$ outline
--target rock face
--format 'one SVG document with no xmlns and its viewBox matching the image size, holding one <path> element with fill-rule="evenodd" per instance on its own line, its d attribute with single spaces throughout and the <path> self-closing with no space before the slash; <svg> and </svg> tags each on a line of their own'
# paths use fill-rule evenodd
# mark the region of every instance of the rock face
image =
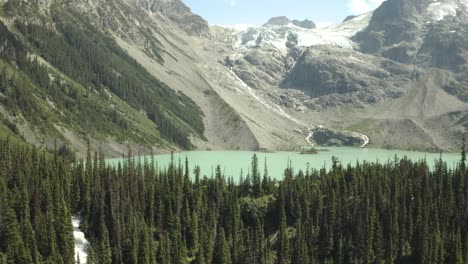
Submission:
<svg viewBox="0 0 468 264">
<path fill-rule="evenodd" d="M 285 16 L 280 16 L 278 17 L 274 17 L 272 18 L 266 23 L 262 26 L 287 26 L 291 24 L 295 26 L 307 29 L 312 29 L 316 28 L 316 26 L 314 22 L 307 19 L 303 20 L 304 21 L 296 20 L 291 20 Z"/>
<path fill-rule="evenodd" d="M 316 28 L 316 24 L 314 22 L 307 19 L 306 19 L 302 21 L 296 20 L 294 20 L 292 21 L 293 25 L 303 28 L 310 29 L 314 29 Z"/>
<path fill-rule="evenodd" d="M 466 29 L 468 5 L 467 1 L 444 0 L 436 2 L 429 0 L 394 0 L 386 1 L 375 11 L 367 29 L 357 34 L 354 39 L 359 43 L 361 51 L 367 53 L 380 54 L 387 58 L 400 62 L 410 64 L 416 59 L 427 67 L 457 67 L 465 62 L 460 56 L 466 48 Z M 416 58 L 420 56 L 427 58 Z"/>
<path fill-rule="evenodd" d="M 133 26 L 140 24 L 152 16 L 161 16 L 169 20 L 176 26 L 181 29 L 188 35 L 193 36 L 210 37 L 210 29 L 207 21 L 198 15 L 192 13 L 190 8 L 185 5 L 181 0 L 118 0 L 114 1 L 104 0 L 84 0 L 80 1 L 60 0 L 55 1 L 65 7 L 76 11 L 101 27 L 110 27 L 114 30 L 123 25 L 134 24 Z M 37 5 L 42 8 L 47 12 L 54 0 L 39 0 Z M 0 0 L 0 2 L 6 2 L 9 0 Z M 29 4 L 30 9 L 35 7 Z"/>
<path fill-rule="evenodd" d="M 200 36 L 209 36 L 209 27 L 207 22 L 203 18 L 198 15 L 192 13 L 190 8 L 185 5 L 181 0 L 132 0 L 145 11 L 149 11 L 154 13 L 158 13 L 174 22 L 183 30 L 189 35 Z"/>
<path fill-rule="evenodd" d="M 375 103 L 384 98 L 396 98 L 403 93 L 400 86 L 403 80 L 409 81 L 411 74 L 410 69 L 387 60 L 355 52 L 351 50 L 347 50 L 322 46 L 312 48 L 308 48 L 297 61 L 294 67 L 288 74 L 283 84 L 283 86 L 302 90 L 312 98 L 319 98 L 324 96 L 337 95 L 346 95 L 349 101 L 346 103 L 352 103 L 358 105 L 360 101 L 367 103 Z M 398 70 L 399 78 L 394 78 L 394 72 Z M 328 100 L 320 100 L 316 103 L 329 103 Z M 336 98 L 335 102 L 338 103 L 340 100 Z M 384 78 L 387 82 L 381 82 Z M 377 65 L 381 67 L 374 67 Z"/>
<path fill-rule="evenodd" d="M 363 144 L 362 138 L 356 135 L 351 132 L 341 132 L 329 129 L 324 129 L 322 128 L 314 130 L 314 139 L 316 143 L 322 146 L 355 146 L 357 147 Z"/>
<path fill-rule="evenodd" d="M 278 17 L 274 17 L 270 19 L 269 20 L 268 22 L 263 25 L 265 26 L 286 26 L 292 22 L 286 17 L 284 16 L 280 16 Z"/>
<path fill-rule="evenodd" d="M 373 144 L 389 147 L 398 145 L 399 149 L 406 145 L 423 149 L 444 148 L 453 144 L 443 140 L 440 130 L 427 119 L 446 118 L 449 111 L 467 111 L 466 99 L 468 92 L 467 51 L 468 1 L 448 0 L 437 1 L 423 0 L 387 0 L 373 13 L 348 18 L 340 25 L 330 27 L 324 30 L 314 29 L 304 32 L 291 31 L 288 25 L 295 23 L 284 17 L 274 18 L 267 23 L 268 28 L 251 29 L 245 33 L 236 34 L 255 40 L 255 46 L 244 41 L 239 45 L 234 45 L 235 62 L 231 69 L 250 86 L 287 109 L 302 113 L 312 111 L 312 123 L 321 122 L 330 127 L 343 129 L 349 126 L 362 132 L 371 132 L 376 139 Z M 373 133 L 376 126 L 389 127 L 384 133 Z M 320 116 L 332 116 L 336 123 L 324 121 Z M 412 136 L 405 128 L 410 123 L 413 131 L 420 131 Z M 354 109 L 351 114 L 344 114 L 341 109 Z M 436 101 L 437 96 L 446 98 L 446 102 Z M 450 133 L 458 133 L 458 128 L 449 128 Z M 429 104 L 436 104 L 435 111 L 429 109 Z M 362 118 L 370 120 L 364 125 L 360 124 Z M 400 109 L 395 109 L 392 105 L 401 105 Z M 397 140 L 380 140 L 386 137 Z"/>
<path fill-rule="evenodd" d="M 442 24 L 432 27 L 427 33 L 424 39 L 423 44 L 420 49 L 415 63 L 425 67 L 433 67 L 451 70 L 455 72 L 459 72 L 464 70 L 467 60 L 468 42 L 467 44 L 468 33 L 467 26 L 468 28 L 468 23 L 456 23 L 455 25 L 451 23 Z"/>
<path fill-rule="evenodd" d="M 374 12 L 371 20 L 366 30 L 356 35 L 356 39 L 360 44 L 362 52 L 373 53 L 381 52 L 383 48 L 397 45 L 396 49 L 409 49 L 403 45 L 410 43 L 420 44 L 421 40 L 418 34 L 423 26 L 423 14 L 429 4 L 429 0 L 393 0 L 386 1 L 378 8 Z"/>
</svg>

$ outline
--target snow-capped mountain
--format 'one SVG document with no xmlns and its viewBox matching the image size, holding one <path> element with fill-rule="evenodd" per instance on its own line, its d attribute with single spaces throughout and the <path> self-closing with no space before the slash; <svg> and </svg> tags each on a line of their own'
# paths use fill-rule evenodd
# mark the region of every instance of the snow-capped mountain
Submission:
<svg viewBox="0 0 468 264">
<path fill-rule="evenodd" d="M 351 39 L 356 33 L 366 28 L 373 13 L 367 13 L 360 16 L 356 17 L 341 24 L 325 28 L 313 28 L 310 20 L 307 27 L 301 26 L 303 22 L 295 20 L 291 21 L 285 17 L 272 18 L 269 22 L 260 27 L 236 28 L 231 27 L 232 31 L 233 39 L 232 47 L 237 50 L 243 50 L 260 47 L 265 48 L 271 48 L 287 52 L 288 48 L 296 47 L 307 47 L 319 45 L 330 45 L 345 48 L 354 48 L 355 44 Z"/>
<path fill-rule="evenodd" d="M 309 109 L 323 113 L 331 111 L 333 118 L 337 118 L 336 109 L 351 106 L 360 109 L 373 109 L 365 116 L 373 128 L 367 131 L 372 141 L 401 147 L 417 144 L 423 145 L 432 144 L 436 145 L 466 128 L 458 120 L 467 110 L 468 78 L 466 63 L 468 56 L 468 25 L 467 0 L 388 0 L 372 12 L 355 17 L 348 17 L 342 23 L 325 28 L 306 29 L 295 25 L 285 17 L 274 18 L 262 26 L 238 30 L 228 30 L 221 40 L 232 48 L 226 53 L 225 65 L 229 69 L 256 93 L 256 97 L 263 95 L 262 103 L 306 113 Z M 453 126 L 447 131 L 437 131 L 434 121 L 451 119 Z M 418 140 L 413 139 L 409 141 L 399 136 L 394 138 L 382 132 L 379 127 L 384 127 L 396 135 L 407 134 L 417 134 Z M 338 122 L 340 126 L 356 117 L 356 112 L 348 116 L 342 112 Z"/>
<path fill-rule="evenodd" d="M 329 45 L 344 48 L 355 48 L 356 44 L 351 38 L 358 33 L 367 28 L 374 12 L 370 12 L 356 17 L 351 17 L 347 19 L 342 23 L 324 28 L 306 27 L 301 27 L 299 21 L 295 20 L 291 21 L 286 17 L 274 17 L 262 26 L 257 27 L 249 25 L 235 26 L 223 26 L 232 30 L 233 40 L 232 47 L 237 50 L 244 50 L 254 48 L 271 48 L 286 51 L 293 46 L 302 47 L 308 47 L 320 45 Z M 427 6 L 424 13 L 426 23 L 438 22 L 448 17 L 456 17 L 459 12 L 464 12 L 468 11 L 468 0 L 444 0 L 440 1 L 431 1 Z"/>
</svg>

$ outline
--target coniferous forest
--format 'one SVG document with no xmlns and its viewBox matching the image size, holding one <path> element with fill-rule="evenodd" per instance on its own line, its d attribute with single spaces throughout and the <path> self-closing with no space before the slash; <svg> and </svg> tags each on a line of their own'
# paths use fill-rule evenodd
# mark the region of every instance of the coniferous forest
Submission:
<svg viewBox="0 0 468 264">
<path fill-rule="evenodd" d="M 468 263 L 468 184 L 464 154 L 456 169 L 448 169 L 446 164 L 440 161 L 434 170 L 430 170 L 425 162 L 413 162 L 404 158 L 383 164 L 363 163 L 345 166 L 334 159 L 332 170 L 294 171 L 290 168 L 285 169 L 283 181 L 271 180 L 267 173 L 260 173 L 257 157 L 252 158 L 251 170 L 246 177 L 237 182 L 223 176 L 219 167 L 213 178 L 201 177 L 199 169 L 187 170 L 188 161 L 175 161 L 166 169 L 157 171 L 154 160 L 142 160 L 131 157 L 131 152 L 118 167 L 107 164 L 102 154 L 89 150 L 86 160 L 71 161 L 63 158 L 58 152 L 44 152 L 32 147 L 0 141 L 0 263 L 74 263 L 74 245 L 71 215 L 80 214 L 83 218 L 82 228 L 92 246 L 88 251 L 88 263 L 211 263 L 215 264 L 238 263 Z"/>
<path fill-rule="evenodd" d="M 51 11 L 52 21 L 55 25 L 54 30 L 18 18 L 11 21 L 10 24 L 0 21 L 0 103 L 16 121 L 29 124 L 30 128 L 39 134 L 64 139 L 52 124 L 59 124 L 86 137 L 105 138 L 109 135 L 121 142 L 130 140 L 141 145 L 171 145 L 186 149 L 194 148 L 188 137 L 192 134 L 204 139 L 203 114 L 197 105 L 186 95 L 180 92 L 175 92 L 167 85 L 154 77 L 117 45 L 113 39 L 101 32 L 97 32 L 85 19 L 75 18 L 59 4 L 53 4 Z M 23 1 L 10 1 L 0 4 L 0 11 L 11 17 L 22 10 L 38 10 Z M 140 114 L 135 116 L 130 115 L 136 111 Z M 1 113 L 1 120 L 6 113 Z"/>
</svg>

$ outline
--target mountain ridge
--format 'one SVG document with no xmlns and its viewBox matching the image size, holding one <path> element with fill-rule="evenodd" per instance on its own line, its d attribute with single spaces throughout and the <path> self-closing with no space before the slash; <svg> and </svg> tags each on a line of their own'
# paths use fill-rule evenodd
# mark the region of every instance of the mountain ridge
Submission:
<svg viewBox="0 0 468 264">
<path fill-rule="evenodd" d="M 458 25 L 463 25 L 465 18 L 463 9 L 460 16 L 452 16 L 450 12 L 440 19 L 441 14 L 432 2 L 421 1 L 417 3 L 400 0 L 389 0 L 374 12 L 351 18 L 340 24 L 323 29 L 297 27 L 288 18 L 282 19 L 288 23 L 237 30 L 211 25 L 193 13 L 180 1 L 104 1 L 69 2 L 63 7 L 72 16 L 89 20 L 91 26 L 114 41 L 116 45 L 138 63 L 152 76 L 163 81 L 172 90 L 187 95 L 201 111 L 205 130 L 200 135 L 191 131 L 190 141 L 199 149 L 260 149 L 281 150 L 296 149 L 315 142 L 309 132 L 324 128 L 334 131 L 328 142 L 340 142 L 340 133 L 344 136 L 353 131 L 358 143 L 365 134 L 370 135 L 370 145 L 376 147 L 387 147 L 452 150 L 456 147 L 466 126 L 462 121 L 466 108 L 465 53 L 467 49 L 461 40 L 466 39 L 465 32 L 449 33 Z M 407 18 L 401 24 L 415 26 L 399 26 L 401 32 L 381 33 L 392 28 L 378 25 L 387 19 L 384 15 L 397 8 L 404 10 L 400 15 Z M 435 93 L 447 99 L 447 103 L 437 101 L 437 110 L 428 115 L 420 115 L 417 110 L 433 100 Z M 42 1 L 46 26 L 51 16 L 46 13 L 53 6 L 52 1 Z M 405 105 L 406 112 L 396 111 L 392 105 L 400 105 L 410 101 L 412 105 Z M 452 56 L 445 60 L 437 54 L 437 50 L 444 50 Z M 415 134 L 408 133 L 406 120 L 413 124 Z M 444 76 L 441 81 L 433 82 L 431 75 Z M 449 0 L 440 4 L 442 10 L 446 10 Z M 429 10 L 422 16 L 413 10 Z M 380 44 L 378 35 L 389 39 Z M 16 13 L 17 19 L 32 19 Z M 426 18 L 430 18 L 430 24 L 420 25 Z M 417 138 L 423 136 L 429 140 L 421 142 Z M 448 129 L 437 124 L 452 124 Z M 427 91 L 426 98 L 418 92 Z M 391 133 L 395 139 L 387 139 Z"/>
</svg>

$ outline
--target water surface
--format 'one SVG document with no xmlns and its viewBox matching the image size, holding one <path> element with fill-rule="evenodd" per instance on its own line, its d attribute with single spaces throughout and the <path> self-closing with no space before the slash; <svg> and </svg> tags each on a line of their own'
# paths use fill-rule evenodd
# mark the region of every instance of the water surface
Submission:
<svg viewBox="0 0 468 264">
<path fill-rule="evenodd" d="M 331 167 L 331 160 L 333 156 L 337 157 L 343 164 L 354 164 L 358 161 L 365 161 L 374 162 L 378 161 L 382 163 L 393 160 L 395 156 L 401 157 L 405 156 L 415 161 L 426 159 L 431 169 L 442 154 L 437 153 L 432 153 L 409 151 L 342 147 L 325 148 L 328 151 L 321 151 L 317 154 L 303 155 L 296 152 L 282 152 L 268 153 L 245 151 L 191 151 L 174 153 L 174 159 L 178 164 L 179 160 L 184 164 L 187 156 L 191 173 L 196 165 L 200 166 L 202 175 L 212 176 L 217 165 L 220 165 L 222 170 L 226 176 L 238 179 L 242 170 L 245 177 L 251 166 L 252 155 L 257 154 L 259 162 L 259 167 L 262 172 L 266 160 L 268 171 L 270 176 L 277 179 L 282 179 L 284 170 L 290 161 L 295 171 L 302 170 L 306 171 L 307 167 L 318 169 Z M 449 167 L 452 167 L 460 161 L 461 157 L 460 153 L 443 153 L 441 158 L 448 163 Z M 166 155 L 155 155 L 154 159 L 160 169 L 167 168 L 171 160 L 171 154 Z M 122 159 L 114 159 L 110 161 L 116 165 Z M 150 156 L 142 157 L 150 161 Z"/>
</svg>

